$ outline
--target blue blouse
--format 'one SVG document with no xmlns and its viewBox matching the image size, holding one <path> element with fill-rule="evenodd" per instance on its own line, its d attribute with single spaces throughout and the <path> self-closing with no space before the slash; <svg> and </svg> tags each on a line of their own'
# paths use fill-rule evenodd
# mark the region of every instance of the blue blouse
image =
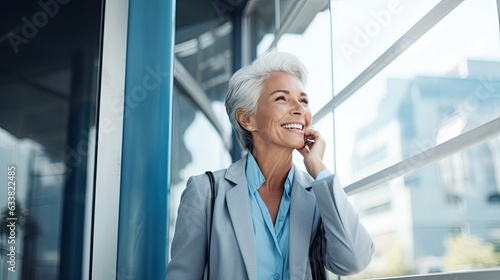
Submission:
<svg viewBox="0 0 500 280">
<path fill-rule="evenodd" d="M 246 168 L 246 175 L 250 199 L 250 203 L 256 248 L 257 279 L 290 279 L 289 270 L 289 250 L 290 228 L 290 216 L 289 212 L 291 197 L 291 191 L 295 171 L 293 165 L 289 172 L 285 182 L 284 190 L 276 220 L 274 226 L 267 207 L 257 191 L 264 183 L 265 179 L 260 170 L 254 157 L 248 152 Z"/>
</svg>

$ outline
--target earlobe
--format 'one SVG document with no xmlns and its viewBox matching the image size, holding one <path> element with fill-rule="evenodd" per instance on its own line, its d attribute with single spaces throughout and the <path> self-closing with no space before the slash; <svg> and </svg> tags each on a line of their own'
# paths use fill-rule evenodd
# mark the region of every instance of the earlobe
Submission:
<svg viewBox="0 0 500 280">
<path fill-rule="evenodd" d="M 236 112 L 236 117 L 241 127 L 248 131 L 252 131 L 253 129 L 253 127 L 251 123 L 251 119 L 249 115 L 242 110 L 240 109 L 239 108 Z"/>
</svg>

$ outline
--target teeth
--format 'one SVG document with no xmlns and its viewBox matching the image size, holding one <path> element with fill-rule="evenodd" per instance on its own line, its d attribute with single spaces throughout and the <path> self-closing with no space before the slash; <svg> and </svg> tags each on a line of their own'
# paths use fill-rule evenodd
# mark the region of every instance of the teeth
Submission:
<svg viewBox="0 0 500 280">
<path fill-rule="evenodd" d="M 286 129 L 297 129 L 302 130 L 302 125 L 298 124 L 286 124 L 282 126 Z"/>
</svg>

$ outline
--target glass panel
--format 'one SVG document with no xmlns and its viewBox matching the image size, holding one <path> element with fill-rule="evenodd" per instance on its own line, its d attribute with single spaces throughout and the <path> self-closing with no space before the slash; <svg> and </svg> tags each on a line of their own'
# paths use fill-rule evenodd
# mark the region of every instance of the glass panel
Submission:
<svg viewBox="0 0 500 280">
<path fill-rule="evenodd" d="M 178 59 L 190 74 L 198 83 L 201 88 L 207 95 L 209 99 L 215 102 L 223 102 L 227 91 L 227 85 L 232 73 L 232 45 L 231 40 L 233 33 L 233 28 L 232 23 L 227 21 L 224 22 L 218 21 L 208 21 L 204 24 L 196 26 L 184 26 L 176 31 L 176 44 L 174 48 L 176 58 Z M 219 122 L 225 122 L 224 118 Z"/>
<path fill-rule="evenodd" d="M 432 8 L 440 1 L 434 0 L 413 1 L 409 0 L 372 0 L 368 1 L 362 0 L 343 0 L 339 1 L 330 1 L 332 17 L 333 50 L 335 94 L 341 90 L 373 62 L 405 33 Z"/>
<path fill-rule="evenodd" d="M 360 212 L 363 223 L 373 236 L 376 248 L 376 252 L 370 266 L 361 274 L 343 279 L 361 279 L 411 274 L 423 274 L 437 272 L 453 271 L 500 267 L 500 138 L 477 145 L 403 177 L 397 178 L 370 190 L 351 196 L 352 201 Z"/>
<path fill-rule="evenodd" d="M 231 162 L 231 157 L 221 137 L 212 125 L 199 109 L 195 107 L 190 99 L 176 87 L 174 87 L 173 106 L 173 137 L 172 142 L 171 175 L 169 202 L 169 243 L 171 242 L 174 234 L 176 218 L 181 195 L 186 186 L 187 180 L 192 176 L 205 173 L 204 172 L 209 170 L 213 171 L 228 167 Z M 213 108 L 217 111 L 225 111 L 221 108 Z"/>
<path fill-rule="evenodd" d="M 100 53 L 101 1 L 29 1 L 15 2 L 6 3 L 0 12 L 3 23 L 0 27 L 0 135 L 0 210 L 1 214 L 0 243 L 1 252 L 0 279 L 73 279 L 88 278 L 88 272 L 94 167 L 96 112 Z"/>
<path fill-rule="evenodd" d="M 329 28 L 329 22 L 330 14 L 329 9 L 321 12 L 317 13 L 304 32 L 299 34 L 295 34 L 287 33 L 282 36 L 277 46 L 277 50 L 292 53 L 298 56 L 305 65 L 308 71 L 308 83 L 306 86 L 307 93 L 310 97 L 310 107 L 313 114 L 325 105 L 332 97 L 332 85 L 331 81 L 332 77 L 331 56 L 331 34 Z"/>
<path fill-rule="evenodd" d="M 279 7 L 280 27 L 289 19 L 292 12 L 297 4 L 300 4 L 300 1 L 296 0 L 274 0 L 274 2 L 278 2 Z M 296 19 L 299 20 L 301 19 Z"/>
<path fill-rule="evenodd" d="M 479 126 L 500 116 L 500 66 L 497 3 L 492 0 L 465 1 L 353 95 L 335 111 L 337 161 L 342 163 L 337 170 L 347 185 Z M 377 251 L 369 267 L 361 274 L 344 279 L 360 279 L 495 267 L 500 266 L 499 230 L 500 222 L 500 138 L 477 145 L 403 177 L 397 178 L 351 197 L 361 216 L 363 222 L 373 235 Z M 350 36 L 365 43 L 358 51 L 346 54 L 338 47 L 347 45 L 340 35 L 343 29 L 340 23 L 343 14 L 353 15 L 340 7 L 359 1 L 332 1 L 332 14 L 335 47 L 334 52 L 335 92 L 339 91 L 360 73 L 426 12 L 436 1 L 423 1 L 425 9 L 412 11 L 419 18 L 399 17 L 407 8 L 408 1 L 388 1 L 386 13 L 378 6 L 367 10 L 372 18 L 364 24 L 345 24 L 350 28 L 358 28 Z M 400 5 L 402 11 L 388 15 L 390 5 Z M 378 16 L 385 15 L 392 20 L 384 28 Z M 396 20 L 406 28 L 391 31 Z M 366 32 L 371 30 L 379 32 L 370 37 Z M 379 51 L 371 50 L 378 47 Z"/>
<path fill-rule="evenodd" d="M 249 48 L 251 53 L 249 58 L 251 62 L 256 57 L 264 52 L 268 51 L 275 38 L 276 27 L 275 8 L 276 8 L 275 1 L 263 0 L 256 0 L 254 1 L 249 1 L 249 8 L 246 9 L 250 11 L 248 16 Z"/>
<path fill-rule="evenodd" d="M 465 1 L 400 56 L 360 89 L 336 110 L 336 140 L 338 155 L 337 161 L 346 163 L 338 166 L 338 171 L 344 178 L 348 184 L 452 138 L 500 116 L 500 69 L 498 15 L 495 0 L 483 0 L 481 1 Z"/>
<path fill-rule="evenodd" d="M 232 22 L 218 23 L 208 23 L 197 28 L 186 28 L 177 32 L 175 50 L 176 56 L 195 79 L 199 82 L 202 87 L 209 95 L 213 92 L 221 95 L 218 86 L 224 86 L 224 82 L 228 81 L 232 69 L 231 60 L 231 50 Z"/>
</svg>

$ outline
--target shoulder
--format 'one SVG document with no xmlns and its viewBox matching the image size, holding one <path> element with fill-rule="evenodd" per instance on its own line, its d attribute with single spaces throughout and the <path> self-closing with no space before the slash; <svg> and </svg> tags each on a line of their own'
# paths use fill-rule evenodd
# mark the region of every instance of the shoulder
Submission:
<svg viewBox="0 0 500 280">
<path fill-rule="evenodd" d="M 190 181 L 202 182 L 209 183 L 208 175 L 205 173 L 209 171 L 213 173 L 215 179 L 224 178 L 225 175 L 228 169 L 229 168 L 223 168 L 225 169 L 212 170 L 208 170 L 204 173 L 193 175 L 188 179 L 188 183 Z"/>
<path fill-rule="evenodd" d="M 241 183 L 246 180 L 245 175 L 246 156 L 241 159 L 233 163 L 227 168 L 215 170 L 212 171 L 217 189 L 227 185 L 229 187 Z M 210 183 L 208 175 L 204 173 L 200 174 L 194 175 L 188 179 L 187 188 L 193 188 L 204 189 L 203 192 L 210 189 Z"/>
<path fill-rule="evenodd" d="M 190 188 L 194 188 L 199 189 L 202 193 L 206 192 L 209 188 L 210 184 L 210 181 L 208 176 L 205 172 L 201 174 L 193 175 L 188 179 L 186 189 Z M 212 172 L 214 176 L 214 180 L 216 185 L 223 179 L 224 179 L 224 174 L 226 173 L 227 169 L 219 169 L 221 170 L 211 171 Z"/>
</svg>

